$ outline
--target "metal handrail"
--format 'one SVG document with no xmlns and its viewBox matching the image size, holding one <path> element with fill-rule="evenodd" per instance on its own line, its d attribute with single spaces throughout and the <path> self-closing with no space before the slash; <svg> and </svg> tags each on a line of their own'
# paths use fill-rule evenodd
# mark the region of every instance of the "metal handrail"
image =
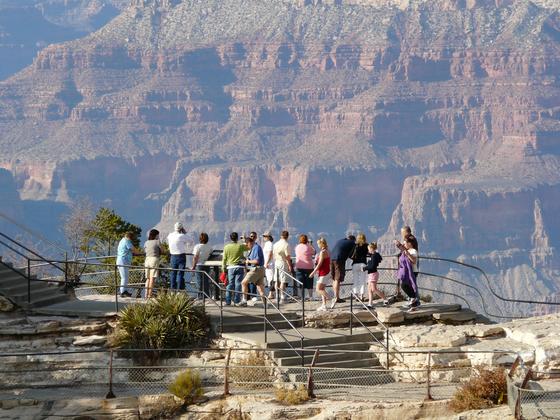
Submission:
<svg viewBox="0 0 560 420">
<path fill-rule="evenodd" d="M 12 238 L 1 232 L 0 231 L 0 236 L 4 238 L 16 246 L 30 253 L 45 263 L 52 266 L 61 271 L 65 273 L 65 270 L 57 265 L 51 260 L 49 260 L 17 241 Z M 20 251 L 16 251 L 11 247 L 3 241 L 0 240 L 0 244 L 4 245 L 21 256 L 25 258 L 29 261 L 33 260 L 27 256 Z"/>
</svg>

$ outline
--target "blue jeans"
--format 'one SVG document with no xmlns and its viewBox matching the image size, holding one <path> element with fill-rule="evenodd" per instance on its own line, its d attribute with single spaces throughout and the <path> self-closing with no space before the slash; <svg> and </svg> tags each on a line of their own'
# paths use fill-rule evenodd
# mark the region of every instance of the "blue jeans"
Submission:
<svg viewBox="0 0 560 420">
<path fill-rule="evenodd" d="M 182 290 L 185 288 L 184 271 L 170 271 L 170 289 Z M 173 255 L 172 253 L 170 261 L 171 268 L 175 270 L 184 270 L 186 265 L 186 254 L 181 254 Z"/>
<path fill-rule="evenodd" d="M 245 273 L 243 266 L 238 268 L 232 268 L 228 269 L 228 284 L 226 290 L 226 303 L 227 305 L 231 304 L 233 291 L 237 292 L 239 293 L 235 293 L 233 299 L 234 303 L 239 303 L 241 299 L 241 295 L 242 289 L 241 283 Z"/>
<path fill-rule="evenodd" d="M 119 293 L 121 294 L 125 292 L 125 291 L 130 293 L 130 292 L 127 287 L 128 286 L 129 276 L 129 267 L 123 267 L 119 266 L 118 269 L 121 280 L 120 285 L 120 289 Z"/>
</svg>

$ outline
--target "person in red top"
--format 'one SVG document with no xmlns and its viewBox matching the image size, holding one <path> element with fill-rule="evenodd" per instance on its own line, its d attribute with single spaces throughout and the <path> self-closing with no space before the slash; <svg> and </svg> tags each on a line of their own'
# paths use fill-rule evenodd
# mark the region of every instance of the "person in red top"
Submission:
<svg viewBox="0 0 560 420">
<path fill-rule="evenodd" d="M 327 241 L 323 238 L 321 238 L 317 241 L 320 251 L 316 258 L 316 266 L 309 276 L 311 279 L 316 274 L 318 275 L 318 279 L 316 288 L 317 292 L 322 298 L 322 305 L 316 310 L 321 311 L 327 311 L 327 303 L 330 297 L 324 288 L 331 282 L 330 269 L 330 256 Z"/>
</svg>

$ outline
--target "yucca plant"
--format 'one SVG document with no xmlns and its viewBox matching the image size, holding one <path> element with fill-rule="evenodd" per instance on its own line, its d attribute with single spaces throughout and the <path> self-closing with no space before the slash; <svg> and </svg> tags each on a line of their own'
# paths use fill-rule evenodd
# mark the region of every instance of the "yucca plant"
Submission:
<svg viewBox="0 0 560 420">
<path fill-rule="evenodd" d="M 209 338 L 209 322 L 203 306 L 197 304 L 187 295 L 183 293 L 164 293 L 145 303 L 140 303 L 129 306 L 123 310 L 114 333 L 111 339 L 111 344 L 121 349 L 150 349 L 159 350 L 188 348 L 198 344 L 202 344 Z M 126 352 L 132 355 L 135 361 L 142 363 L 156 364 L 163 355 L 169 355 L 175 352 L 155 351 L 148 351 L 144 352 Z"/>
</svg>

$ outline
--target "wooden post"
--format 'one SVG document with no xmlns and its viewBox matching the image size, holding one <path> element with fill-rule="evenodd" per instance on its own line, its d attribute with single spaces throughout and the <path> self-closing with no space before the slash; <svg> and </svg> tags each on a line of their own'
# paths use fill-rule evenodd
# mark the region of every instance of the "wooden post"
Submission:
<svg viewBox="0 0 560 420">
<path fill-rule="evenodd" d="M 314 356 L 310 365 L 308 368 L 308 376 L 307 389 L 308 397 L 311 398 L 316 398 L 314 391 L 313 371 L 313 367 L 314 367 L 319 357 L 320 351 L 319 349 L 316 349 Z"/>
<path fill-rule="evenodd" d="M 113 392 L 113 350 L 110 351 L 109 370 L 109 382 L 108 380 L 109 389 L 108 393 L 106 395 L 105 399 L 110 399 L 115 398 L 115 396 Z"/>
<path fill-rule="evenodd" d="M 229 368 L 231 356 L 231 348 L 228 348 L 227 354 L 226 355 L 224 371 L 224 391 L 223 395 L 226 396 L 230 395 L 229 388 Z"/>
</svg>

